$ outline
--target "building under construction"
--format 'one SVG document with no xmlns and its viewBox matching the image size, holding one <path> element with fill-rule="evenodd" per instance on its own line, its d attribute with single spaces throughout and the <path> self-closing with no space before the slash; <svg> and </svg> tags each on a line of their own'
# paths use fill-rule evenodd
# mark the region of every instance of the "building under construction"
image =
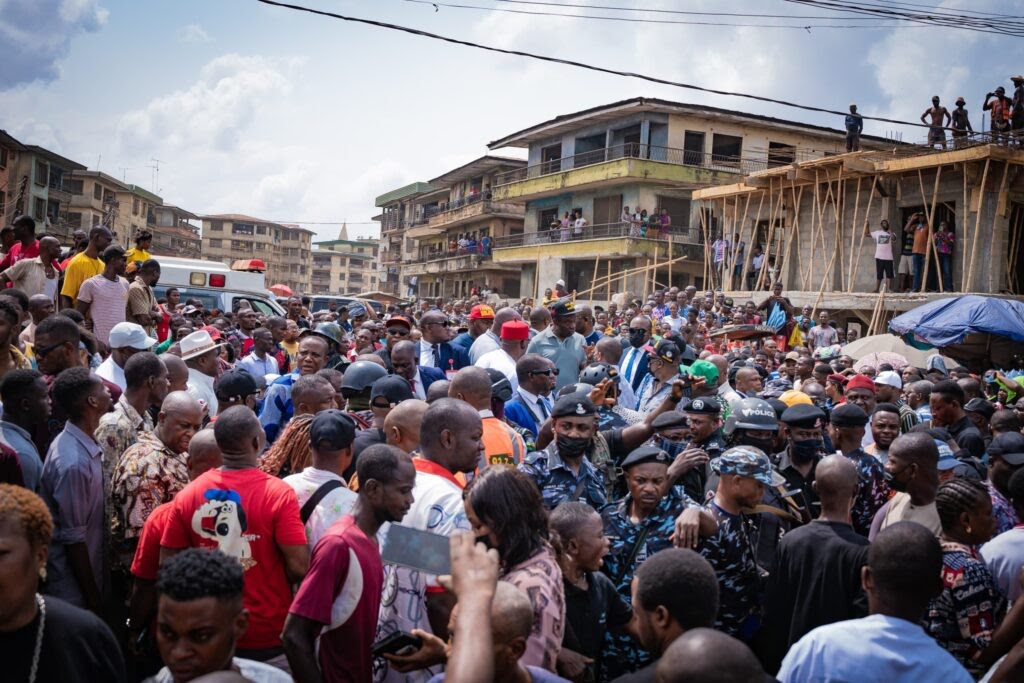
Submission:
<svg viewBox="0 0 1024 683">
<path fill-rule="evenodd" d="M 873 240 L 864 229 L 876 230 L 885 218 L 898 237 L 892 252 L 896 261 L 910 258 L 914 233 L 903 230 L 912 215 L 919 212 L 926 217 L 931 232 L 944 220 L 956 233 L 952 272 L 953 292 L 1015 296 L 1024 295 L 1024 259 L 1021 246 L 1024 235 L 1024 148 L 980 142 L 945 152 L 914 146 L 899 146 L 890 151 L 864 151 L 833 155 L 751 173 L 740 183 L 695 190 L 705 247 L 705 281 L 720 283 L 737 302 L 763 299 L 772 279 L 782 281 L 786 294 L 796 308 L 809 304 L 816 309 L 827 308 L 840 323 L 848 323 L 865 333 L 885 331 L 888 318 L 932 299 L 951 295 L 943 286 L 934 239 L 929 239 L 924 276 L 926 293 L 883 291 L 877 295 Z M 741 264 L 737 249 L 730 249 L 723 279 L 714 274 L 713 242 L 721 236 L 733 243 L 735 234 L 746 245 Z M 759 244 L 766 254 L 759 270 L 751 272 L 752 248 Z M 738 270 L 744 277 L 728 277 Z"/>
</svg>

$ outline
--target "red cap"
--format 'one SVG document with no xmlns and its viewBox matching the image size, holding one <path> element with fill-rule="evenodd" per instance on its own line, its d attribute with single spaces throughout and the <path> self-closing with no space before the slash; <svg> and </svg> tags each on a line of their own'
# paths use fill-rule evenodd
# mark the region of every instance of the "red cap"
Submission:
<svg viewBox="0 0 1024 683">
<path fill-rule="evenodd" d="M 201 328 L 201 330 L 207 331 L 213 341 L 220 341 L 222 334 L 219 329 L 212 325 L 206 325 Z"/>
<path fill-rule="evenodd" d="M 862 374 L 857 374 L 850 378 L 846 383 L 845 390 L 849 391 L 851 389 L 865 389 L 870 390 L 873 394 L 875 391 L 875 384 L 873 379 Z"/>
<path fill-rule="evenodd" d="M 400 315 L 393 315 L 386 320 L 386 325 L 390 325 L 396 323 L 404 326 L 411 330 L 413 326 L 411 321 L 408 317 Z"/>
<path fill-rule="evenodd" d="M 472 320 L 477 319 L 493 319 L 495 315 L 493 308 L 488 305 L 477 305 L 472 308 L 468 318 Z"/>
<path fill-rule="evenodd" d="M 840 384 L 845 385 L 846 381 L 847 381 L 846 376 L 838 373 L 833 373 L 827 376 L 827 380 L 837 382 Z"/>
<path fill-rule="evenodd" d="M 528 340 L 530 327 L 526 322 L 519 320 L 513 320 L 504 323 L 501 328 L 500 333 L 500 339 L 505 340 Z"/>
</svg>

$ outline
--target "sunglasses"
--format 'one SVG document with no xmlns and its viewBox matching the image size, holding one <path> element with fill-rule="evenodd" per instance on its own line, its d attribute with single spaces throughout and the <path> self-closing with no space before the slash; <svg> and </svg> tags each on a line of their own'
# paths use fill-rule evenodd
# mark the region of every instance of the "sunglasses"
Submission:
<svg viewBox="0 0 1024 683">
<path fill-rule="evenodd" d="M 39 347 L 34 347 L 34 354 L 37 359 L 41 359 L 49 353 L 55 350 L 59 347 L 65 344 L 67 342 L 58 342 L 53 344 L 45 346 Z"/>
<path fill-rule="evenodd" d="M 629 331 L 632 335 L 633 333 L 638 334 L 642 334 L 650 331 L 645 328 L 629 328 Z"/>
<path fill-rule="evenodd" d="M 430 322 L 425 324 L 428 325 L 438 325 L 447 328 L 448 326 L 449 328 L 451 323 L 447 321 L 442 321 L 444 322 Z"/>
<path fill-rule="evenodd" d="M 375 408 L 383 410 L 389 409 L 391 407 L 391 403 L 386 401 L 382 402 L 376 401 L 370 404 L 372 408 Z"/>
<path fill-rule="evenodd" d="M 560 371 L 557 367 L 553 369 L 537 370 L 529 371 L 529 374 L 532 375 L 558 376 Z"/>
<path fill-rule="evenodd" d="M 394 328 L 386 330 L 387 334 L 393 336 L 398 336 L 402 337 L 409 336 L 410 331 L 403 328 Z"/>
</svg>

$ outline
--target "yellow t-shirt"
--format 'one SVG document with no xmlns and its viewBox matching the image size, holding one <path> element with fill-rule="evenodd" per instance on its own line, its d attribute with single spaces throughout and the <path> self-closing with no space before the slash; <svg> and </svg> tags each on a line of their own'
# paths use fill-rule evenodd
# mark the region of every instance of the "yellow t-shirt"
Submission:
<svg viewBox="0 0 1024 683">
<path fill-rule="evenodd" d="M 100 259 L 89 257 L 84 251 L 73 257 L 65 270 L 65 279 L 60 294 L 69 297 L 72 301 L 72 306 L 76 305 L 79 290 L 84 281 L 103 272 L 104 264 Z"/>
<path fill-rule="evenodd" d="M 151 259 L 152 257 L 148 251 L 142 250 L 137 248 L 133 248 L 126 251 L 126 263 L 137 262 L 144 262 Z"/>
</svg>

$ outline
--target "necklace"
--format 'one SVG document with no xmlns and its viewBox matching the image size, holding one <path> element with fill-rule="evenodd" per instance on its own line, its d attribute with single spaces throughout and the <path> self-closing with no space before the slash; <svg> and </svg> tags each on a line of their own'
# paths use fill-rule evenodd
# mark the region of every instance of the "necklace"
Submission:
<svg viewBox="0 0 1024 683">
<path fill-rule="evenodd" d="M 41 651 L 46 617 L 46 609 L 45 602 L 42 596 L 37 593 L 35 596 L 40 613 L 40 618 L 37 630 L 31 666 L 30 670 L 29 683 L 35 683 Z"/>
</svg>

